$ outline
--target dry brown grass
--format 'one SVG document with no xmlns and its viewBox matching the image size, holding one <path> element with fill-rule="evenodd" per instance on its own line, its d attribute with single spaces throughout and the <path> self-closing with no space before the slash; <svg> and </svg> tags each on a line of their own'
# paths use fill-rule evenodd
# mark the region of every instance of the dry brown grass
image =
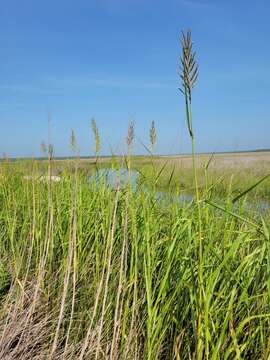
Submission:
<svg viewBox="0 0 270 360">
<path fill-rule="evenodd" d="M 11 289 L 7 297 L 1 313 L 0 322 L 0 360 L 43 360 L 48 359 L 51 343 L 54 315 L 53 311 L 49 310 L 48 302 L 40 290 L 36 296 L 37 285 L 31 283 L 24 287 L 20 287 L 19 289 L 15 286 Z M 65 359 L 74 359 L 75 349 L 69 347 L 66 352 Z M 63 359 L 63 348 L 61 347 L 54 354 L 53 360 Z"/>
<path fill-rule="evenodd" d="M 248 152 L 246 153 L 234 153 L 218 154 L 214 154 L 211 163 L 211 168 L 219 170 L 228 170 L 232 169 L 236 170 L 253 169 L 258 169 L 265 170 L 270 168 L 270 152 Z M 167 156 L 161 157 L 155 161 L 160 164 L 162 164 L 167 160 L 169 164 L 183 167 L 184 168 L 192 168 L 192 157 L 189 155 L 180 155 L 178 156 Z M 197 156 L 197 160 L 198 166 L 202 166 L 206 162 L 208 161 L 212 154 L 203 154 Z"/>
</svg>

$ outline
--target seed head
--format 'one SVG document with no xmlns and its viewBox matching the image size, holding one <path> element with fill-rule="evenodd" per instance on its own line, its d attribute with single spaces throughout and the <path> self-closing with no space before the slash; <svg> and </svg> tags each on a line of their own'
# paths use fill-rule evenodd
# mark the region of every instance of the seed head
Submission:
<svg viewBox="0 0 270 360">
<path fill-rule="evenodd" d="M 134 127 L 134 123 L 132 120 L 129 124 L 127 137 L 126 140 L 129 150 L 132 146 L 134 141 L 135 133 Z"/>
<path fill-rule="evenodd" d="M 182 49 L 182 53 L 180 69 L 180 75 L 182 82 L 182 88 L 179 89 L 184 95 L 188 97 L 190 103 L 191 101 L 191 96 L 192 90 L 195 85 L 198 75 L 198 66 L 196 60 L 196 54 L 197 53 L 193 52 L 192 46 L 193 46 L 191 38 L 191 32 L 189 29 L 186 34 L 182 31 L 181 43 Z"/>
<path fill-rule="evenodd" d="M 52 159 L 54 154 L 54 148 L 52 144 L 49 144 L 48 147 L 48 154 L 50 159 Z"/>
<path fill-rule="evenodd" d="M 75 152 L 77 147 L 77 143 L 75 133 L 73 129 L 71 131 L 70 142 L 70 146 L 72 151 Z"/>
<path fill-rule="evenodd" d="M 101 145 L 99 132 L 96 122 L 94 118 L 92 118 L 91 121 L 91 126 L 95 142 L 95 154 L 97 155 L 99 153 L 101 149 Z"/>
<path fill-rule="evenodd" d="M 45 142 L 43 140 L 40 145 L 40 149 L 42 154 L 45 155 L 47 154 L 47 147 Z"/>
<path fill-rule="evenodd" d="M 150 138 L 150 142 L 152 150 L 152 152 L 156 144 L 157 139 L 157 135 L 155 126 L 155 122 L 153 120 L 151 123 L 149 136 Z"/>
</svg>

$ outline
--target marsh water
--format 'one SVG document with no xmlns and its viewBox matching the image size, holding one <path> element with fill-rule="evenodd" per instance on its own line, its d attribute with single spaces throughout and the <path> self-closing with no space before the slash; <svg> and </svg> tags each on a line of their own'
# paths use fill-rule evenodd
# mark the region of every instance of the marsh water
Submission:
<svg viewBox="0 0 270 360">
<path fill-rule="evenodd" d="M 106 184 L 114 189 L 119 188 L 123 188 L 127 185 L 131 186 L 133 190 L 137 189 L 139 185 L 139 180 L 140 174 L 136 170 L 132 170 L 128 171 L 128 170 L 124 168 L 116 169 L 105 168 L 97 170 L 95 174 L 89 177 L 89 181 L 91 182 L 95 181 L 98 184 Z M 179 203 L 188 202 L 192 201 L 193 197 L 188 194 L 182 194 L 177 196 L 174 194 L 170 194 L 166 192 L 162 191 L 156 191 L 156 197 L 157 201 L 165 200 L 170 201 L 168 202 L 177 200 Z M 141 190 L 147 193 L 150 190 L 144 185 L 140 184 L 140 190 Z"/>
<path fill-rule="evenodd" d="M 138 184 L 139 173 L 133 170 L 128 171 L 128 170 L 123 168 L 117 169 L 106 168 L 102 169 L 98 169 L 94 174 L 89 177 L 89 181 L 92 182 L 96 182 L 96 183 L 101 185 L 105 183 L 107 185 L 115 189 L 119 187 L 120 188 L 122 188 L 129 184 L 131 185 L 133 189 L 136 189 Z"/>
<path fill-rule="evenodd" d="M 124 168 L 116 169 L 106 168 L 98 169 L 94 174 L 89 177 L 89 182 L 95 182 L 99 185 L 105 184 L 110 187 L 114 189 L 118 188 L 122 189 L 129 184 L 135 192 L 136 188 L 138 190 L 140 174 L 135 170 L 129 170 Z M 156 191 L 156 197 L 157 201 L 165 201 L 172 202 L 177 201 L 180 205 L 191 202 L 193 199 L 193 195 L 184 192 L 179 195 L 174 194 L 163 191 Z M 269 210 L 270 206 L 269 202 L 261 200 L 257 202 L 246 202 L 245 207 L 251 209 L 251 208 L 255 209 L 258 213 L 262 214 Z M 140 190 L 147 192 L 150 192 L 146 185 L 140 185 Z M 218 204 L 222 202 L 221 199 L 217 199 Z"/>
</svg>

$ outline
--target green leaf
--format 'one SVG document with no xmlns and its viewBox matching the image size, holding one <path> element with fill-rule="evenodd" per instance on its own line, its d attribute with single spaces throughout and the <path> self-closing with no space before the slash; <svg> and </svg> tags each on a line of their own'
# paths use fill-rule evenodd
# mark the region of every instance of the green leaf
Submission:
<svg viewBox="0 0 270 360">
<path fill-rule="evenodd" d="M 270 174 L 269 174 L 265 176 L 257 182 L 247 189 L 233 199 L 232 202 L 234 203 L 242 197 L 251 191 L 265 180 L 270 176 Z"/>
</svg>

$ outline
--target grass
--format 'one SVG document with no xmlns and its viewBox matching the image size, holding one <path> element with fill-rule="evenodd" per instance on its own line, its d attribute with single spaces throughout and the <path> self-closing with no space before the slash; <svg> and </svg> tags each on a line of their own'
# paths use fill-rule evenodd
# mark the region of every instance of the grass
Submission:
<svg viewBox="0 0 270 360">
<path fill-rule="evenodd" d="M 214 155 L 210 163 L 206 177 L 205 167 L 212 155 L 197 155 L 198 186 L 203 192 L 206 188 L 211 189 L 212 196 L 218 198 L 225 198 L 229 195 L 235 196 L 250 187 L 269 173 L 270 159 L 270 155 L 262 156 L 263 152 L 254 155 L 238 154 L 234 154 Z M 149 188 L 153 181 L 153 177 L 158 176 L 156 183 L 156 188 L 160 191 L 168 192 L 194 194 L 194 188 L 192 164 L 190 156 L 183 155 L 178 157 L 174 156 L 163 157 L 157 156 L 131 156 L 131 170 L 138 171 L 141 183 L 146 184 Z M 268 178 L 252 191 L 248 196 L 249 200 L 254 203 L 262 201 L 268 201 L 270 194 L 270 179 Z M 11 163 L 1 162 L 2 167 L 10 167 L 12 163 L 12 169 L 18 171 L 27 175 L 32 172 L 32 160 L 18 160 Z M 53 174 L 58 175 L 65 173 L 67 169 L 72 172 L 73 168 L 74 158 L 67 160 L 53 160 Z M 91 175 L 96 171 L 95 163 L 96 159 L 91 160 L 87 159 L 82 159 L 77 163 L 78 171 L 86 176 Z M 99 158 L 99 168 L 110 168 L 116 165 L 126 167 L 126 164 L 121 157 Z M 36 159 L 39 164 L 39 168 L 40 174 L 47 174 L 48 161 Z M 248 159 L 252 156 L 252 161 Z"/>
<path fill-rule="evenodd" d="M 202 159 L 198 164 L 197 168 L 198 176 L 198 185 L 202 192 L 207 188 L 211 190 L 212 196 L 223 198 L 228 196 L 231 193 L 236 194 L 240 193 L 258 181 L 269 173 L 269 167 L 265 166 L 263 161 L 259 158 L 255 165 L 252 163 L 243 169 L 240 164 L 233 168 L 225 165 L 219 166 L 219 157 L 217 156 L 214 163 L 210 165 L 206 177 L 205 166 L 211 155 L 207 157 L 202 157 Z M 176 158 L 168 157 L 168 159 L 158 158 L 154 158 L 154 169 L 152 163 L 148 160 L 138 159 L 134 161 L 133 169 L 140 172 L 142 181 L 151 184 L 155 171 L 160 172 L 157 182 L 157 186 L 160 190 L 165 192 L 170 191 L 178 192 L 179 191 L 193 195 L 194 193 L 194 187 L 193 172 L 190 159 L 183 157 Z M 249 195 L 250 201 L 268 201 L 270 194 L 270 179 L 266 179 L 261 185 L 254 189 Z"/>
<path fill-rule="evenodd" d="M 23 347 L 23 358 L 60 358 L 65 352 L 65 358 L 121 358 L 126 359 L 193 358 L 200 339 L 202 356 L 209 359 L 232 358 L 267 358 L 269 354 L 270 288 L 268 277 L 269 261 L 269 233 L 267 217 L 263 223 L 255 209 L 246 210 L 244 205 L 248 195 L 240 199 L 235 208 L 229 196 L 223 200 L 224 211 L 201 201 L 201 228 L 204 245 L 202 262 L 204 291 L 201 304 L 198 303 L 198 217 L 196 201 L 179 206 L 177 202 L 156 201 L 155 184 L 146 192 L 138 188 L 135 192 L 129 187 L 116 191 L 104 185 L 89 184 L 85 175 L 75 171 L 75 161 L 72 168 L 67 169 L 60 183 L 43 182 L 24 180 L 16 165 L 2 166 L 0 187 L 1 267 L 1 327 L 2 338 L 0 346 L 1 358 L 9 358 Z M 39 343 L 32 346 L 33 326 L 41 327 Z M 32 173 L 40 173 L 40 162 L 32 160 Z M 198 315 L 202 313 L 201 338 L 198 338 L 197 325 Z M 24 327 L 17 333 L 10 330 L 17 327 L 23 317 Z M 11 339 L 7 342 L 6 331 Z"/>
<path fill-rule="evenodd" d="M 127 158 L 100 159 L 100 136 L 94 118 L 92 124 L 95 143 L 95 159 L 92 164 L 79 159 L 75 134 L 72 130 L 70 145 L 74 158 L 63 162 L 54 160 L 52 144 L 48 148 L 48 160 L 6 161 L 0 163 L 0 358 L 5 360 L 18 359 L 131 359 L 214 359 L 268 359 L 270 355 L 270 261 L 269 208 L 262 214 L 253 203 L 257 199 L 266 201 L 269 194 L 269 178 L 258 181 L 266 175 L 264 165 L 256 172 L 237 168 L 233 180 L 230 169 L 224 175 L 224 168 L 211 168 L 213 163 L 201 161 L 195 155 L 195 142 L 191 118 L 191 91 L 196 78 L 183 73 L 184 93 L 187 106 L 187 124 L 194 150 L 191 165 L 187 167 L 180 166 L 169 158 L 165 160 L 155 156 L 137 159 L 131 156 L 134 137 L 134 123 L 130 121 L 127 140 Z M 139 185 L 134 189 L 130 176 L 124 186 L 110 187 L 105 181 L 97 183 L 88 179 L 89 174 L 107 166 L 118 172 L 123 167 L 140 171 Z M 157 198 L 157 192 L 162 188 L 169 194 L 178 194 L 183 190 L 192 194 L 193 198 L 180 204 L 176 196 Z M 154 121 L 150 129 L 151 150 L 155 148 L 157 137 Z M 183 39 L 183 48 L 190 46 L 190 35 Z M 52 175 L 60 173 L 61 181 L 54 183 Z"/>
</svg>

